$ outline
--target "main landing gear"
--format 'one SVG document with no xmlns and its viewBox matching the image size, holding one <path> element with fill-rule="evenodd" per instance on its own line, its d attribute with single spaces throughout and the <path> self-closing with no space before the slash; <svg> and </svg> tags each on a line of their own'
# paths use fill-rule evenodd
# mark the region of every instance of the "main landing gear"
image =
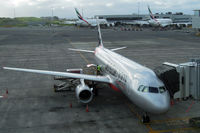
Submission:
<svg viewBox="0 0 200 133">
<path fill-rule="evenodd" d="M 150 118 L 147 114 L 146 112 L 142 117 L 142 123 L 146 124 L 149 123 L 150 123 Z"/>
<path fill-rule="evenodd" d="M 98 96 L 98 90 L 97 85 L 93 80 L 92 83 L 88 85 L 90 88 L 93 88 L 92 93 L 93 91 L 94 96 Z"/>
</svg>

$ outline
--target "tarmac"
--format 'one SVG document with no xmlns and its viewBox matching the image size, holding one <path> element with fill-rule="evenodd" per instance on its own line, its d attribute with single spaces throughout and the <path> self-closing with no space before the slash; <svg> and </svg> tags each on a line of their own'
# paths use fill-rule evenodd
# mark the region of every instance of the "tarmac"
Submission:
<svg viewBox="0 0 200 133">
<path fill-rule="evenodd" d="M 75 96 L 74 92 L 70 92 L 54 93 L 53 86 L 55 82 L 52 76 L 11 71 L 0 69 L 0 95 L 3 95 L 8 89 L 8 96 L 0 99 L 0 133 L 30 133 L 34 132 L 41 133 L 51 133 L 55 132 L 64 133 L 74 133 L 83 132 L 92 133 L 96 132 L 101 133 L 128 133 L 132 132 L 139 133 L 180 133 L 199 133 L 200 129 L 194 128 L 189 125 L 188 120 L 193 117 L 200 117 L 200 102 L 192 99 L 185 101 L 181 101 L 175 100 L 169 111 L 164 114 L 157 115 L 153 114 L 149 114 L 151 119 L 151 123 L 146 125 L 141 123 L 142 110 L 130 102 L 122 93 L 114 91 L 105 84 L 99 84 L 99 94 L 88 106 L 88 113 L 86 110 L 86 106 L 78 102 Z M 92 50 L 97 46 L 98 42 L 96 29 L 69 27 L 56 27 L 52 28 L 46 27 L 27 27 L 25 28 L 0 28 L 0 67 L 6 66 L 11 67 L 29 68 L 36 69 L 58 71 L 64 71 L 69 68 L 81 68 L 90 63 L 95 63 L 92 53 L 82 53 L 68 50 L 68 48 L 76 48 Z M 141 31 L 124 31 L 109 29 L 102 29 L 102 36 L 105 48 L 114 48 L 127 46 L 127 48 L 117 52 L 126 57 L 153 69 L 166 61 L 173 63 L 181 63 L 188 62 L 191 58 L 200 57 L 200 38 L 190 33 L 186 33 L 181 31 L 152 31 L 148 29 Z"/>
</svg>

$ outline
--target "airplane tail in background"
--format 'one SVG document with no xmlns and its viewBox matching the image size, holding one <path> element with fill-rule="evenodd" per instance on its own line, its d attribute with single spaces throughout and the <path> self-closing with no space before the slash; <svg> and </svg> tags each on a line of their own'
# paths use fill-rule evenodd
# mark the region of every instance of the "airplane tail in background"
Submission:
<svg viewBox="0 0 200 133">
<path fill-rule="evenodd" d="M 78 18 L 82 20 L 83 17 L 82 17 L 77 8 L 75 8 L 76 13 L 78 17 Z"/>
<path fill-rule="evenodd" d="M 89 25 L 90 25 L 82 16 L 79 12 L 77 8 L 75 8 L 76 13 L 79 19 L 85 22 Z"/>
<path fill-rule="evenodd" d="M 151 11 L 149 5 L 148 8 L 149 14 L 151 19 L 155 19 L 155 18 Z"/>
</svg>

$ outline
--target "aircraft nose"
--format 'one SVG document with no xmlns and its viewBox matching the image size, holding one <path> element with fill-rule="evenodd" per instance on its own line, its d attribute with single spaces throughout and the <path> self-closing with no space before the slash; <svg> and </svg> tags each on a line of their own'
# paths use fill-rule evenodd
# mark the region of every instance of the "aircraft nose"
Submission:
<svg viewBox="0 0 200 133">
<path fill-rule="evenodd" d="M 154 113 L 164 113 L 169 110 L 170 106 L 170 97 L 168 93 L 167 91 L 165 94 L 160 94 L 160 95 L 155 103 L 155 100 L 153 105 L 155 108 L 153 109 L 155 109 Z"/>
</svg>

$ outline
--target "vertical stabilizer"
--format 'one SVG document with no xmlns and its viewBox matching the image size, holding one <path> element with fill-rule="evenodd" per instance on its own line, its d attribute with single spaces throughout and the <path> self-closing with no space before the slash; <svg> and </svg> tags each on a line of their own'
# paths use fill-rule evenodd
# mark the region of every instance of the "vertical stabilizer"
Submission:
<svg viewBox="0 0 200 133">
<path fill-rule="evenodd" d="M 87 22 L 89 21 L 87 21 L 82 17 L 77 8 L 75 8 L 76 13 L 79 19 L 83 21 L 89 25 L 91 25 Z"/>
<path fill-rule="evenodd" d="M 151 19 L 155 19 L 154 15 L 153 15 L 149 6 L 148 4 L 148 8 L 149 14 Z"/>
<path fill-rule="evenodd" d="M 98 46 L 102 46 L 103 48 L 103 45 L 101 33 L 100 26 L 97 18 L 96 22 L 97 21 L 98 34 L 98 38 L 99 42 Z"/>
<path fill-rule="evenodd" d="M 76 13 L 78 17 L 78 18 L 82 20 L 82 17 L 77 8 L 75 8 Z"/>
</svg>

